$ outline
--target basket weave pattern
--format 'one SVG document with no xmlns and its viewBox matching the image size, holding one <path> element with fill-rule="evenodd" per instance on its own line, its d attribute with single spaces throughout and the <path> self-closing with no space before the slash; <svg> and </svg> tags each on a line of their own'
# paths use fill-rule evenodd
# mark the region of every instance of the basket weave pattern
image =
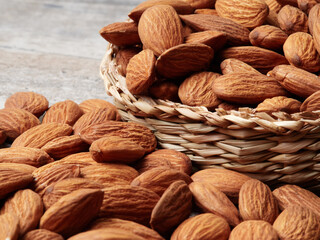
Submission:
<svg viewBox="0 0 320 240">
<path fill-rule="evenodd" d="M 237 171 L 271 184 L 285 183 L 296 184 L 314 190 L 320 190 L 320 112 L 288 114 L 283 112 L 278 112 L 271 115 L 264 113 L 259 113 L 250 108 L 243 108 L 236 111 L 226 111 L 218 108 L 215 112 L 210 112 L 204 107 L 192 107 L 173 102 L 154 99 L 144 96 L 134 96 L 127 90 L 125 78 L 118 73 L 114 57 L 117 52 L 117 47 L 109 45 L 105 56 L 101 64 L 100 73 L 105 85 L 107 93 L 114 97 L 116 105 L 123 119 L 140 123 L 153 130 L 161 147 L 180 151 L 187 154 L 198 169 L 213 168 L 223 168 Z"/>
</svg>

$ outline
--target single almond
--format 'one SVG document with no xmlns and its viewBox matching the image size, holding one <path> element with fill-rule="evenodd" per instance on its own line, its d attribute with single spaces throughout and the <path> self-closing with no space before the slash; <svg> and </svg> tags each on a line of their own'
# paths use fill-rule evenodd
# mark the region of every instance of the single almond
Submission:
<svg viewBox="0 0 320 240">
<path fill-rule="evenodd" d="M 126 48 L 121 48 L 117 53 L 115 58 L 118 71 L 122 76 L 126 76 L 126 72 L 127 66 L 131 58 L 140 52 L 142 50 L 138 47 L 124 47 Z"/>
<path fill-rule="evenodd" d="M 21 239 L 24 240 L 64 240 L 62 236 L 60 234 L 44 229 L 37 229 L 33 230 L 24 235 L 25 236 Z"/>
<path fill-rule="evenodd" d="M 320 100 L 320 91 L 317 91 L 311 95 L 306 99 L 305 100 L 302 104 L 300 108 L 300 111 L 305 111 L 310 112 L 320 110 L 320 104 L 319 106 Z"/>
<path fill-rule="evenodd" d="M 242 61 L 235 58 L 229 58 L 224 60 L 223 60 L 220 65 L 222 73 L 225 75 L 225 74 L 237 72 L 246 72 L 261 73 L 249 65 Z"/>
<path fill-rule="evenodd" d="M 295 7 L 288 5 L 284 5 L 286 6 L 282 7 L 277 16 L 278 21 L 281 29 L 289 35 L 295 32 L 308 32 L 308 18 L 306 14 L 302 11 L 296 7 Z"/>
<path fill-rule="evenodd" d="M 198 43 L 207 45 L 211 47 L 214 51 L 218 51 L 219 50 L 225 45 L 226 41 L 226 35 L 224 32 L 214 31 L 204 31 L 200 32 L 192 33 L 185 38 L 185 43 Z"/>
<path fill-rule="evenodd" d="M 112 229 L 109 228 L 105 229 L 100 229 L 85 231 L 68 238 L 68 240 L 86 240 L 90 239 L 95 240 L 143 240 L 146 238 L 143 238 L 129 231 L 122 229 Z"/>
<path fill-rule="evenodd" d="M 19 221 L 18 217 L 10 213 L 8 213 L 0 215 L 0 239 L 1 239 L 8 240 L 6 239 L 14 240 L 18 240 L 19 234 Z"/>
<path fill-rule="evenodd" d="M 88 99 L 86 100 L 85 100 L 79 104 L 80 109 L 82 110 L 84 114 L 85 114 L 92 111 L 93 110 L 102 108 L 113 109 L 114 109 L 115 112 L 117 112 L 117 110 L 116 106 L 109 102 L 105 100 L 101 99 Z"/>
<path fill-rule="evenodd" d="M 171 237 L 171 240 L 190 239 L 201 239 L 222 240 L 227 240 L 230 233 L 230 229 L 229 225 L 225 219 L 217 215 L 210 213 L 203 213 L 196 216 L 189 218 L 183 222 L 176 228 Z"/>
<path fill-rule="evenodd" d="M 29 174 L 30 174 L 34 173 L 32 172 L 37 168 L 30 165 L 17 163 L 0 163 L 0 168 L 5 168 L 14 170 L 22 172 Z"/>
<path fill-rule="evenodd" d="M 265 112 L 269 113 L 278 112 L 280 111 L 290 113 L 288 114 L 299 112 L 301 106 L 301 102 L 295 99 L 286 97 L 284 96 L 277 96 L 279 97 L 275 97 L 266 99 L 261 103 L 257 106 L 256 111 L 259 112 Z"/>
<path fill-rule="evenodd" d="M 265 3 L 268 5 L 269 9 L 270 10 L 275 12 L 278 13 L 282 7 L 282 4 L 280 3 L 276 0 L 265 0 Z"/>
<path fill-rule="evenodd" d="M 37 117 L 39 117 L 48 109 L 49 103 L 47 99 L 42 95 L 34 92 L 17 92 L 13 94 L 8 98 L 7 97 L 5 104 L 5 108 L 16 108 L 23 109 L 33 114 Z"/>
<path fill-rule="evenodd" d="M 319 27 L 320 23 L 320 15 L 317 10 L 316 8 L 315 12 L 316 11 L 315 15 L 318 15 L 313 18 L 316 18 L 313 23 L 310 25 L 313 26 L 312 34 L 314 41 L 314 45 L 320 55 L 320 26 Z M 315 7 L 319 5 L 317 3 L 317 5 Z"/>
<path fill-rule="evenodd" d="M 308 23 L 309 31 L 314 38 L 313 30 L 313 27 L 318 20 L 318 19 L 320 15 L 320 3 L 312 7 L 309 13 L 308 18 Z"/>
</svg>

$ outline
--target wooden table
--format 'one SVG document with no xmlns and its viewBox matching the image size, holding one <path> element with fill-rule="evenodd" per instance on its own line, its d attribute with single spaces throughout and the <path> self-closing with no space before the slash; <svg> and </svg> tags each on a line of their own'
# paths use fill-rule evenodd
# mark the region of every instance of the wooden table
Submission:
<svg viewBox="0 0 320 240">
<path fill-rule="evenodd" d="M 0 0 L 0 110 L 4 105 L 5 99 L 16 91 L 32 91 L 40 93 L 47 97 L 50 104 L 68 99 L 72 100 L 78 103 L 88 98 L 101 98 L 112 102 L 112 98 L 106 95 L 103 83 L 99 76 L 99 65 L 108 43 L 97 32 L 104 26 L 117 21 L 126 21 L 129 11 L 144 0 L 12 0 Z"/>
</svg>

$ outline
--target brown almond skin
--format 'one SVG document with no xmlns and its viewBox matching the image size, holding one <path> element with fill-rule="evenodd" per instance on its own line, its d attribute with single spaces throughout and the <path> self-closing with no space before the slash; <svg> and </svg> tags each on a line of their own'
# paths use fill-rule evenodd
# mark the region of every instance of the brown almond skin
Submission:
<svg viewBox="0 0 320 240">
<path fill-rule="evenodd" d="M 315 47 L 320 55 L 320 25 L 319 27 L 320 23 L 320 19 L 319 21 L 320 17 L 319 10 L 316 10 L 316 13 L 317 15 L 314 20 L 312 30 L 312 35 L 314 39 L 314 43 Z M 317 5 L 315 7 L 319 5 L 317 3 Z"/>
<path fill-rule="evenodd" d="M 211 47 L 214 51 L 218 51 L 219 50 L 225 45 L 226 41 L 227 40 L 226 35 L 224 32 L 216 31 L 204 31 L 200 32 L 192 33 L 185 38 L 185 43 L 198 43 L 207 45 Z"/>
<path fill-rule="evenodd" d="M 233 47 L 222 50 L 221 55 L 222 59 L 233 58 L 235 58 L 244 62 L 248 64 L 259 71 L 265 73 L 271 70 L 276 66 L 282 64 L 287 64 L 288 62 L 284 56 L 280 54 L 270 50 L 254 46 L 243 46 L 239 47 Z M 247 57 L 250 56 L 250 58 Z"/>
<path fill-rule="evenodd" d="M 92 143 L 90 147 L 90 152 L 94 160 L 98 162 L 110 162 L 127 163 L 131 163 L 140 159 L 145 155 L 145 150 L 141 146 L 136 143 L 125 138 L 114 136 L 111 137 L 105 137 L 97 140 Z"/>
<path fill-rule="evenodd" d="M 281 29 L 289 35 L 295 32 L 308 32 L 308 18 L 306 14 L 299 9 L 295 7 L 289 5 L 285 5 L 287 6 L 282 7 L 278 14 L 277 18 Z"/>
<path fill-rule="evenodd" d="M 202 106 L 206 107 L 210 110 L 215 109 L 221 102 L 214 93 L 212 86 L 215 79 L 222 75 L 211 72 L 199 72 L 201 73 L 196 73 L 185 79 L 182 83 L 179 88 L 178 94 L 180 99 L 182 103 L 191 106 Z"/>
<path fill-rule="evenodd" d="M 228 198 L 225 194 L 213 185 L 207 182 L 192 182 L 189 186 L 195 200 L 196 205 L 200 207 L 203 211 L 212 213 L 225 218 L 229 225 L 234 226 L 238 225 L 240 222 L 240 218 L 238 210 L 232 202 Z"/>
<path fill-rule="evenodd" d="M 309 209 L 297 205 L 293 205 L 286 208 L 278 217 L 274 222 L 273 227 L 278 233 L 280 239 L 293 239 L 302 240 L 306 239 L 311 240 L 316 240 L 320 238 L 320 217 L 313 212 Z"/>
<path fill-rule="evenodd" d="M 41 218 L 39 228 L 42 229 L 46 229 L 60 234 L 66 237 L 73 235 L 79 232 L 92 220 L 96 217 L 102 204 L 103 198 L 103 193 L 101 190 L 91 189 L 80 189 L 66 195 L 61 198 L 53 205 L 47 210 Z"/>
<path fill-rule="evenodd" d="M 140 52 L 131 58 L 128 64 L 127 69 L 126 82 L 128 90 L 133 94 L 142 94 L 147 93 L 149 88 L 155 81 L 155 67 L 156 59 L 152 50 L 147 49 Z"/>
<path fill-rule="evenodd" d="M 0 145 L 4 143 L 6 141 L 7 137 L 4 131 L 2 130 L 0 130 Z"/>
<path fill-rule="evenodd" d="M 150 221 L 151 213 L 154 207 L 160 198 L 156 193 L 150 190 L 143 187 L 126 185 L 119 185 L 117 186 L 109 187 L 104 189 L 104 198 L 102 206 L 100 210 L 99 217 L 109 217 L 118 218 L 126 220 L 130 220 L 144 225 L 148 226 Z"/>
<path fill-rule="evenodd" d="M 197 14 L 205 14 L 218 16 L 218 14 L 216 10 L 214 9 L 204 8 L 202 9 L 196 9 L 194 13 Z"/>
<path fill-rule="evenodd" d="M 320 110 L 320 91 L 317 91 L 311 95 L 306 99 L 305 100 L 302 104 L 300 110 L 301 112 L 305 111 L 310 112 L 318 110 Z"/>
<path fill-rule="evenodd" d="M 297 7 L 297 0 L 276 0 L 277 2 L 283 6 L 288 5 L 292 6 Z"/>
<path fill-rule="evenodd" d="M 218 98 L 232 103 L 243 104 L 257 104 L 268 98 L 279 96 L 288 95 L 284 88 L 280 85 L 276 79 L 260 74 L 253 73 L 249 72 L 240 72 L 238 73 L 232 73 L 225 75 L 216 78 L 212 85 L 213 91 Z"/>
<path fill-rule="evenodd" d="M 73 126 L 76 121 L 84 114 L 78 104 L 70 100 L 69 100 L 64 101 L 53 104 L 45 114 L 43 118 L 42 123 L 51 123 L 53 122 L 67 124 L 71 126 Z"/>
<path fill-rule="evenodd" d="M 110 107 L 100 108 L 93 109 L 80 117 L 73 126 L 74 135 L 78 135 L 81 131 L 83 129 L 87 127 L 92 124 L 98 123 L 102 123 L 106 121 L 111 120 L 120 121 L 121 117 L 117 110 L 114 106 Z"/>
<path fill-rule="evenodd" d="M 145 126 L 141 124 L 131 122 L 127 122 L 111 121 L 112 120 L 101 123 L 96 123 L 89 126 L 83 129 L 80 133 L 80 137 L 85 141 L 90 144 L 91 144 L 96 140 L 103 137 L 118 136 L 123 138 L 127 138 L 137 143 L 145 149 L 146 153 L 153 152 L 157 144 L 157 141 L 154 134 Z"/>
<path fill-rule="evenodd" d="M 173 182 L 166 190 L 163 194 L 158 202 L 155 206 L 151 214 L 150 224 L 152 228 L 164 236 L 170 233 L 183 221 L 188 218 L 191 213 L 192 207 L 192 194 L 189 189 L 187 184 L 182 180 L 178 180 L 180 181 Z"/>
<path fill-rule="evenodd" d="M 89 145 L 82 140 L 79 135 L 72 135 L 70 136 L 64 136 L 58 137 L 45 144 L 41 149 L 48 153 L 52 158 L 56 159 L 60 159 L 75 153 L 88 151 L 89 147 Z"/>
<path fill-rule="evenodd" d="M 0 164 L 0 199 L 2 199 L 6 197 L 6 195 L 20 189 L 26 188 L 32 181 L 33 179 L 32 175 L 23 171 L 19 171 L 11 168 L 3 167 L 2 168 Z"/>
<path fill-rule="evenodd" d="M 273 192 L 274 197 L 276 198 L 279 204 L 280 209 L 283 210 L 290 206 L 291 205 L 297 205 L 303 207 L 309 208 L 310 209 L 315 213 L 320 216 L 320 198 L 313 193 L 307 190 L 295 185 L 285 185 L 283 186 L 275 189 Z"/>
<path fill-rule="evenodd" d="M 166 78 L 170 79 L 184 77 L 191 73 L 200 71 L 208 68 L 211 61 L 213 59 L 214 53 L 213 49 L 206 45 L 202 44 L 195 44 L 187 43 L 185 44 L 181 44 L 171 48 L 162 53 L 157 60 L 156 65 L 156 69 L 157 73 Z"/>
<path fill-rule="evenodd" d="M 81 189 L 102 189 L 104 186 L 101 184 L 94 182 L 94 181 L 83 178 L 69 178 L 57 182 L 52 184 L 47 187 L 42 198 L 43 200 L 44 205 L 45 209 L 47 209 L 57 202 L 60 198 L 72 192 L 73 191 Z"/>
<path fill-rule="evenodd" d="M 182 180 L 189 184 L 192 182 L 191 178 L 186 174 L 177 170 L 173 169 L 163 168 L 156 168 L 149 170 L 141 174 L 131 181 L 131 186 L 138 186 L 146 188 L 151 190 L 161 196 L 170 185 L 174 182 L 180 180 Z"/>
<path fill-rule="evenodd" d="M 138 22 L 141 16 L 145 10 L 153 6 L 160 5 L 169 5 L 173 7 L 176 11 L 177 13 L 182 14 L 189 14 L 193 13 L 194 9 L 186 1 L 180 0 L 148 0 L 141 3 L 132 10 L 128 15 L 128 16 L 136 22 Z"/>
<path fill-rule="evenodd" d="M 10 213 L 8 213 L 0 215 L 0 239 L 7 239 L 14 240 L 18 240 L 19 234 L 19 221 L 18 217 Z"/>
<path fill-rule="evenodd" d="M 158 99 L 167 100 L 175 102 L 177 102 L 179 101 L 178 92 L 178 85 L 170 81 L 164 81 L 162 82 L 157 82 L 150 87 L 149 89 L 149 93 L 153 98 Z"/>
<path fill-rule="evenodd" d="M 243 220 L 262 220 L 268 222 L 272 224 L 277 217 L 279 213 L 278 205 L 276 200 L 273 196 L 271 191 L 269 187 L 258 180 L 254 179 L 248 181 L 243 184 L 240 190 L 239 197 L 239 211 L 241 216 Z"/>
<path fill-rule="evenodd" d="M 158 56 L 168 49 L 175 46 L 183 43 L 183 27 L 179 16 L 173 7 L 169 5 L 155 5 L 145 10 L 142 15 L 139 21 L 138 28 L 139 35 L 142 43 L 145 49 L 149 49 L 153 51 L 154 55 Z"/>
<path fill-rule="evenodd" d="M 5 104 L 5 108 L 16 108 L 23 109 L 33 114 L 37 117 L 39 117 L 48 109 L 49 103 L 47 99 L 42 95 L 34 92 L 17 92 L 13 94 L 8 98 L 7 97 Z"/>
<path fill-rule="evenodd" d="M 25 164 L 36 167 L 39 167 L 48 163 L 53 162 L 53 160 L 46 152 L 42 150 L 37 148 L 21 147 L 12 147 L 10 148 L 6 148 L 0 149 L 0 163 L 16 163 Z"/>
<path fill-rule="evenodd" d="M 229 58 L 227 59 L 223 60 L 220 65 L 222 73 L 222 74 L 226 75 L 225 74 L 237 72 L 246 72 L 261 73 L 249 65 L 242 61 L 235 58 Z"/>
<path fill-rule="evenodd" d="M 269 9 L 267 4 L 263 1 L 259 0 L 249 1 L 251 0 L 216 0 L 215 8 L 220 16 L 225 18 L 230 19 L 248 28 L 254 28 L 263 24 L 267 17 L 269 13 Z"/>
<path fill-rule="evenodd" d="M 22 172 L 29 174 L 30 174 L 34 173 L 32 172 L 37 168 L 30 165 L 18 163 L 0 163 L 0 167 L 3 168 L 11 169 L 14 170 Z"/>
<path fill-rule="evenodd" d="M 135 167 L 139 172 L 140 174 L 148 170 L 158 167 L 166 167 L 175 169 L 185 173 L 190 176 L 192 169 L 192 164 L 190 158 L 185 154 L 181 152 L 171 149 L 159 149 L 147 155 L 142 159 L 138 161 Z"/>
<path fill-rule="evenodd" d="M 252 45 L 256 46 L 273 50 L 277 50 L 282 48 L 283 45 L 288 37 L 288 35 L 283 31 L 279 28 L 274 26 L 268 25 L 263 25 L 255 28 L 250 32 L 249 37 L 250 41 Z"/>
<path fill-rule="evenodd" d="M 89 227 L 89 230 L 103 229 L 122 229 L 129 232 L 133 233 L 136 235 L 140 236 L 144 239 L 155 240 L 164 240 L 164 238 L 160 236 L 157 232 L 145 226 L 135 222 L 116 218 L 98 218 L 98 219 L 91 223 Z"/>
<path fill-rule="evenodd" d="M 318 3 L 320 2 L 317 0 L 297 0 L 298 8 L 300 9 L 307 14 L 309 14 L 309 13 L 313 6 L 314 6 Z"/>
<path fill-rule="evenodd" d="M 277 96 L 279 97 L 275 97 L 266 99 L 261 103 L 257 106 L 256 111 L 259 112 L 265 112 L 269 113 L 283 111 L 281 112 L 286 112 L 290 114 L 295 113 L 300 111 L 301 103 L 301 102 L 295 99 L 286 97 L 284 96 Z"/>
<path fill-rule="evenodd" d="M 290 64 L 303 69 L 310 72 L 318 72 L 320 69 L 320 56 L 315 47 L 313 39 L 311 35 L 307 33 L 301 32 L 297 32 L 290 35 L 286 41 L 283 46 L 284 53 L 286 57 Z"/>
<path fill-rule="evenodd" d="M 128 46 L 135 45 L 141 43 L 141 41 L 138 32 L 138 27 L 136 23 L 132 22 L 117 22 L 108 25 L 102 28 L 99 32 L 102 37 L 107 41 L 117 46 Z"/>
<path fill-rule="evenodd" d="M 173 233 L 170 239 L 173 240 L 178 240 L 182 239 L 195 240 L 199 239 L 204 240 L 227 240 L 229 236 L 230 232 L 230 227 L 225 219 L 217 215 L 210 213 L 205 213 L 189 218 L 179 225 Z"/>
<path fill-rule="evenodd" d="M 34 127 L 26 131 L 13 141 L 12 145 L 10 146 L 15 147 L 26 147 L 39 148 L 43 147 L 46 143 L 52 140 L 57 137 L 70 135 L 72 133 L 72 129 L 69 125 L 65 124 L 57 123 L 45 123 L 47 124 L 42 123 L 42 124 Z"/>
<path fill-rule="evenodd" d="M 6 109 L 0 109 L 0 130 L 4 132 L 7 137 L 11 140 L 13 140 L 29 129 L 34 127 L 40 124 L 40 122 L 38 118 L 31 113 L 23 109 L 13 108 L 8 108 Z"/>
<path fill-rule="evenodd" d="M 246 220 L 248 221 L 244 221 L 238 225 L 232 230 L 229 239 L 230 240 L 279 240 L 278 235 L 276 231 L 275 231 L 270 223 L 260 220 Z"/>
<path fill-rule="evenodd" d="M 282 4 L 280 3 L 276 0 L 265 0 L 265 1 L 268 6 L 270 11 L 274 11 L 274 12 L 278 13 L 282 7 Z"/>
<path fill-rule="evenodd" d="M 64 240 L 64 239 L 60 234 L 44 229 L 37 229 L 33 230 L 24 235 L 25 236 L 21 239 L 24 240 Z"/>
<path fill-rule="evenodd" d="M 85 167 L 81 169 L 81 176 L 87 179 L 103 185 L 107 187 L 118 185 L 130 185 L 131 181 L 138 176 L 138 172 L 133 168 L 129 166 L 124 164 L 108 163 L 99 163 Z"/>
<path fill-rule="evenodd" d="M 191 6 L 192 7 L 196 9 L 197 11 L 197 9 L 210 8 L 214 8 L 214 6 L 216 2 L 216 0 L 191 0 L 187 0 Z"/>
<path fill-rule="evenodd" d="M 101 99 L 88 99 L 86 100 L 85 100 L 79 104 L 80 109 L 82 110 L 84 114 L 85 114 L 92 111 L 93 110 L 99 109 L 101 108 L 114 109 L 114 111 L 118 111 L 117 110 L 116 106 L 109 102 L 105 100 Z"/>
<path fill-rule="evenodd" d="M 309 13 L 308 18 L 308 23 L 309 31 L 313 37 L 315 37 L 313 33 L 313 27 L 318 20 L 318 18 L 320 15 L 320 3 L 312 7 Z"/>
<path fill-rule="evenodd" d="M 243 26 L 229 19 L 223 18 L 218 16 L 205 14 L 192 14 L 190 15 L 181 15 L 180 17 L 186 25 L 190 26 L 193 29 L 197 31 L 209 31 L 207 30 L 224 32 L 227 36 L 227 43 L 231 45 L 245 45 L 249 44 L 249 30 Z"/>
<path fill-rule="evenodd" d="M 82 232 L 73 236 L 67 239 L 70 240 L 89 240 L 87 239 L 94 240 L 143 240 L 145 239 L 141 237 L 129 231 L 128 231 L 121 229 L 112 229 L 108 228 L 106 229 L 99 229 Z"/>
<path fill-rule="evenodd" d="M 274 68 L 271 73 L 271 76 L 275 78 L 286 90 L 299 96 L 304 98 L 308 97 L 320 89 L 320 78 L 316 75 L 299 68 L 289 65 L 279 65 Z"/>
<path fill-rule="evenodd" d="M 141 51 L 141 49 L 137 47 L 124 47 L 126 48 L 122 48 L 117 52 L 115 60 L 118 67 L 118 71 L 122 76 L 126 76 L 126 72 L 127 66 L 131 58 L 137 54 Z"/>
<path fill-rule="evenodd" d="M 36 193 L 29 189 L 20 190 L 15 193 L 12 197 L 8 198 L 3 206 L 0 211 L 0 214 L 11 213 L 19 217 L 19 223 L 20 229 L 19 227 L 20 236 L 22 236 L 29 231 L 35 229 L 38 225 L 41 217 L 43 213 L 43 203 L 41 197 Z"/>
</svg>

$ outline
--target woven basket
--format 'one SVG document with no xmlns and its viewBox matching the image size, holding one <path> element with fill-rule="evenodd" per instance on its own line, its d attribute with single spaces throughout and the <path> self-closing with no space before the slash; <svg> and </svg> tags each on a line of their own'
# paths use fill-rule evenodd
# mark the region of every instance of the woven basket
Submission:
<svg viewBox="0 0 320 240">
<path fill-rule="evenodd" d="M 197 169 L 216 168 L 223 168 L 240 172 L 270 184 L 296 184 L 315 191 L 320 189 L 320 112 L 288 114 L 283 112 L 276 112 L 271 116 L 265 113 L 259 113 L 250 108 L 242 108 L 237 111 L 226 111 L 218 108 L 215 112 L 210 112 L 204 107 L 192 107 L 169 101 L 159 100 L 144 96 L 134 96 L 128 91 L 124 77 L 119 74 L 115 60 L 118 48 L 113 45 L 109 45 L 105 56 L 101 64 L 100 71 L 107 93 L 114 97 L 116 106 L 124 120 L 141 123 L 153 130 L 162 148 L 173 149 L 183 152 L 188 155 Z"/>
</svg>

